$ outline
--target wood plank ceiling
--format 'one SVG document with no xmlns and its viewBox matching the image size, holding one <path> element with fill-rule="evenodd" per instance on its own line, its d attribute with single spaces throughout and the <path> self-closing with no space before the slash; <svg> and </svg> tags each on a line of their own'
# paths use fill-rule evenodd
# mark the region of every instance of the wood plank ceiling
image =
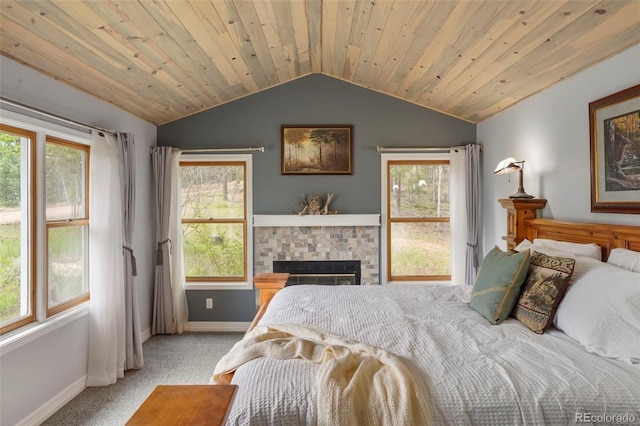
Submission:
<svg viewBox="0 0 640 426">
<path fill-rule="evenodd" d="M 95 1 L 62 0 L 0 1 L 0 53 L 117 106 L 157 126 L 313 73 L 321 73 L 472 122 L 480 121 L 576 73 L 640 42 L 640 1 L 490 0 L 463 1 L 359 0 L 117 0 Z"/>
</svg>

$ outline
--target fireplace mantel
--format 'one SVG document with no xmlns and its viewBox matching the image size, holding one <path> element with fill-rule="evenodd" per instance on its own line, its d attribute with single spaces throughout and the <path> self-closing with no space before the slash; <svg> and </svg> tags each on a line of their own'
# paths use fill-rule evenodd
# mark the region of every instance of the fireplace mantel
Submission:
<svg viewBox="0 0 640 426">
<path fill-rule="evenodd" d="M 293 214 L 287 215 L 253 215 L 253 227 L 295 227 L 334 226 L 380 226 L 380 214 L 346 214 L 324 215 L 306 215 L 302 216 Z"/>
</svg>

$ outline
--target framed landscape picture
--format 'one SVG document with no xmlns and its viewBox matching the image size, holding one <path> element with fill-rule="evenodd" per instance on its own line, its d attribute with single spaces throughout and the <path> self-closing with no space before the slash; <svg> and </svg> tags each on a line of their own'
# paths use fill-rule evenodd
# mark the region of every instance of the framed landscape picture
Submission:
<svg viewBox="0 0 640 426">
<path fill-rule="evenodd" d="M 282 154 L 281 169 L 283 175 L 320 174 L 353 174 L 353 149 L 352 145 L 353 125 L 311 125 L 307 126 L 291 125 L 281 125 Z"/>
<path fill-rule="evenodd" d="M 589 108 L 591 159 L 591 212 L 628 213 L 640 213 L 640 84 L 590 103 Z"/>
</svg>

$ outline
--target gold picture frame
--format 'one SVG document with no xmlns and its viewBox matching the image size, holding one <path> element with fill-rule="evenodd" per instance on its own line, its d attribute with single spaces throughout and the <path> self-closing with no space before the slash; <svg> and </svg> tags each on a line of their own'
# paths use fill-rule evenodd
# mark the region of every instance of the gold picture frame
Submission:
<svg viewBox="0 0 640 426">
<path fill-rule="evenodd" d="M 611 213 L 640 213 L 640 85 L 637 85 L 589 103 L 590 146 L 591 150 L 591 211 Z"/>
<path fill-rule="evenodd" d="M 353 148 L 352 144 L 353 126 L 349 125 L 281 125 L 281 150 L 282 154 L 281 161 L 281 169 L 282 175 L 336 175 L 353 174 Z"/>
</svg>

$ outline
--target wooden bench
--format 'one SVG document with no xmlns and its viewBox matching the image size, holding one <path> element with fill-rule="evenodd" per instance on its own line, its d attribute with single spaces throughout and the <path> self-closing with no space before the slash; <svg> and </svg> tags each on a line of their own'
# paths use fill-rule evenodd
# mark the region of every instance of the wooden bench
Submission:
<svg viewBox="0 0 640 426">
<path fill-rule="evenodd" d="M 230 407 L 238 385 L 158 385 L 125 425 L 127 426 L 158 425 L 202 425 L 221 426 L 225 424 Z"/>
</svg>

